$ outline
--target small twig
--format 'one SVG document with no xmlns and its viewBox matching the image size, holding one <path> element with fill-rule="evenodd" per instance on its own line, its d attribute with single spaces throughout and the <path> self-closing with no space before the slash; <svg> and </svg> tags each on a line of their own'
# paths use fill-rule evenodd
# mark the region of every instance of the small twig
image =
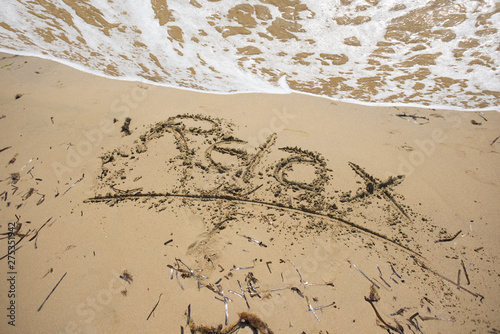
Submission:
<svg viewBox="0 0 500 334">
<path fill-rule="evenodd" d="M 62 195 L 63 196 L 73 187 L 84 178 L 84 173 L 80 179 L 79 179 L 66 190 Z"/>
<path fill-rule="evenodd" d="M 13 146 L 10 146 L 0 149 L 0 153 L 6 150 L 11 148 Z"/>
<path fill-rule="evenodd" d="M 390 288 L 392 287 L 385 281 L 386 280 L 382 277 L 382 273 L 378 265 L 378 263 L 376 266 L 379 272 L 379 276 L 382 281 Z"/>
<path fill-rule="evenodd" d="M 403 279 L 402 278 L 395 270 L 392 264 L 393 263 L 387 262 L 389 263 L 394 275 L 396 275 L 399 279 Z M 396 280 L 395 282 L 397 283 Z"/>
<path fill-rule="evenodd" d="M 495 144 L 495 143 L 499 138 L 500 140 L 500 136 L 496 137 L 490 144 L 491 145 Z"/>
<path fill-rule="evenodd" d="M 386 328 L 390 329 L 399 333 L 403 333 L 402 329 L 400 328 L 396 328 L 393 326 L 384 321 L 382 317 L 380 315 L 378 311 L 373 303 L 369 298 L 365 296 L 365 301 L 367 301 L 372 307 L 377 317 L 386 327 Z"/>
<path fill-rule="evenodd" d="M 468 274 L 465 266 L 463 260 L 461 260 L 461 264 L 464 272 L 465 277 L 467 281 L 467 285 L 470 285 L 470 282 Z"/>
<path fill-rule="evenodd" d="M 267 245 L 266 245 L 262 242 L 248 236 L 236 233 L 238 235 L 245 238 L 250 241 L 257 243 L 259 246 L 263 247 L 267 247 Z"/>
<path fill-rule="evenodd" d="M 390 316 L 394 316 L 402 314 L 406 309 L 404 306 L 403 308 L 401 308 L 395 312 L 391 314 L 390 315 Z"/>
<path fill-rule="evenodd" d="M 320 320 L 316 314 L 315 311 L 312 307 L 307 296 L 305 296 L 306 300 L 306 303 L 307 301 L 309 307 L 309 311 L 311 311 L 315 317 L 318 322 L 320 322 Z"/>
<path fill-rule="evenodd" d="M 241 284 L 239 280 L 237 280 L 239 286 L 242 293 L 242 295 L 245 301 L 248 308 L 249 310 L 250 308 L 250 307 L 247 299 L 243 289 L 242 288 Z"/>
<path fill-rule="evenodd" d="M 193 277 L 194 278 L 195 278 L 198 283 L 198 290 L 199 288 L 204 286 L 200 281 L 199 279 L 192 269 L 185 264 L 182 260 L 178 259 L 175 260 L 178 261 L 184 265 L 189 271 Z"/>
<path fill-rule="evenodd" d="M 458 284 L 447 278 L 435 271 L 429 268 L 424 264 L 417 260 L 418 259 L 414 257 L 414 260 L 416 264 L 417 264 L 424 269 L 425 269 L 431 272 L 437 276 L 441 278 L 458 287 Z M 484 296 L 480 294 L 473 292 L 467 289 L 462 286 L 460 286 L 459 289 L 467 292 L 475 297 L 479 297 L 481 302 L 484 298 Z"/>
<path fill-rule="evenodd" d="M 458 269 L 457 285 L 457 287 L 460 291 L 461 286 L 460 285 L 461 269 Z"/>
<path fill-rule="evenodd" d="M 443 242 L 447 242 L 452 241 L 463 231 L 461 230 L 459 231 L 455 234 L 455 235 L 451 237 L 445 238 L 438 240 L 435 241 L 435 243 Z"/>
<path fill-rule="evenodd" d="M 163 293 L 160 293 L 159 297 L 157 302 L 148 316 L 146 320 L 150 320 L 149 319 L 157 307 L 160 301 L 161 297 Z"/>
<path fill-rule="evenodd" d="M 225 297 L 225 296 L 224 292 L 221 286 L 219 285 L 217 286 L 220 292 L 221 293 L 224 300 L 225 314 L 225 324 L 227 327 L 228 323 L 228 306 L 227 299 L 229 298 Z"/>
<path fill-rule="evenodd" d="M 232 271 L 242 270 L 253 269 L 254 267 L 255 266 L 239 267 L 234 267 L 234 265 L 232 269 L 229 270 Z"/>
<path fill-rule="evenodd" d="M 30 243 L 33 239 L 37 238 L 37 237 L 39 233 L 52 218 L 51 216 L 35 233 L 35 235 L 29 239 Z M 35 249 L 37 249 L 36 240 L 35 242 Z"/>
<path fill-rule="evenodd" d="M 55 290 L 65 276 L 66 276 L 67 272 L 61 277 L 61 278 L 43 302 L 37 311 L 38 313 L 41 310 L 45 303 L 49 298 L 51 295 Z"/>
<path fill-rule="evenodd" d="M 271 261 L 267 261 L 266 264 L 267 267 L 270 273 L 272 274 L 272 272 L 269 265 L 269 264 L 273 263 Z"/>
<path fill-rule="evenodd" d="M 452 319 L 441 318 L 435 317 L 424 316 L 418 315 L 420 319 L 424 321 L 431 320 L 436 320 L 447 321 L 454 322 L 454 320 Z"/>
<path fill-rule="evenodd" d="M 484 113 L 480 112 L 476 112 L 476 114 L 482 118 L 483 119 L 485 120 L 483 121 L 488 121 L 482 114 Z"/>
<path fill-rule="evenodd" d="M 359 272 L 371 283 L 377 288 L 380 289 L 380 287 L 363 272 L 354 264 L 351 265 Z"/>
<path fill-rule="evenodd" d="M 412 122 L 419 125 L 425 124 L 417 121 L 415 120 L 419 119 L 423 119 L 429 122 L 429 120 L 427 117 L 415 115 L 401 114 L 396 114 L 396 116 L 407 120 L 408 121 Z M 411 118 L 411 120 L 409 119 L 406 118 Z"/>
<path fill-rule="evenodd" d="M 310 284 L 308 282 L 303 280 L 301 275 L 299 271 L 290 259 L 289 261 L 295 269 L 296 270 L 298 274 L 300 279 L 300 283 L 308 285 L 306 284 Z"/>
<path fill-rule="evenodd" d="M 333 303 L 324 306 L 320 306 L 310 309 L 306 310 L 306 312 L 313 311 L 314 309 L 314 311 L 329 307 L 335 305 L 335 302 L 331 302 Z"/>
<path fill-rule="evenodd" d="M 18 252 L 16 251 L 23 247 L 23 245 L 22 245 L 16 248 L 13 249 L 15 250 L 12 250 L 2 257 L 1 256 L 0 260 L 2 260 L 8 256 L 16 252 Z"/>
</svg>

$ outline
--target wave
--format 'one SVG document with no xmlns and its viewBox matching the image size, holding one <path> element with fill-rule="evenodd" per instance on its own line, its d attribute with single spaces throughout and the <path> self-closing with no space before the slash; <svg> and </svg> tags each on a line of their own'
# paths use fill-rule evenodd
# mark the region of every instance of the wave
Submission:
<svg viewBox="0 0 500 334">
<path fill-rule="evenodd" d="M 499 44 L 500 3 L 490 0 L 478 2 L 465 0 L 446 0 L 401 2 L 397 0 L 340 0 L 333 3 L 309 0 L 255 0 L 240 2 L 211 0 L 186 2 L 153 0 L 141 2 L 130 0 L 115 2 L 100 0 L 40 0 L 29 2 L 18 0 L 5 0 L 0 18 L 0 47 L 2 51 L 51 59 L 94 74 L 125 80 L 141 81 L 165 86 L 219 93 L 263 92 L 268 93 L 289 93 L 293 91 L 322 96 L 341 101 L 379 105 L 406 105 L 469 110 L 500 109 Z"/>
</svg>

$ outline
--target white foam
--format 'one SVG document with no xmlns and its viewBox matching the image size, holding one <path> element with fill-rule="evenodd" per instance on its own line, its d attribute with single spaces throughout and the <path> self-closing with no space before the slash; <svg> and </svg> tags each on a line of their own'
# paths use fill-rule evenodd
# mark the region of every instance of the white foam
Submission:
<svg viewBox="0 0 500 334">
<path fill-rule="evenodd" d="M 454 13 L 462 11 L 468 19 L 454 27 L 441 26 L 434 29 L 450 29 L 457 37 L 447 42 L 437 39 L 425 41 L 425 49 L 418 51 L 412 50 L 418 43 L 402 43 L 390 40 L 395 53 L 387 53 L 376 59 L 381 65 L 373 65 L 368 56 L 376 50 L 379 42 L 385 42 L 386 29 L 392 20 L 426 5 L 426 0 L 405 1 L 406 10 L 390 11 L 400 1 L 386 0 L 360 11 L 356 6 L 366 6 L 369 2 L 356 0 L 347 6 L 310 0 L 303 1 L 310 10 L 299 12 L 303 32 L 292 32 L 299 38 L 283 41 L 262 39 L 258 33 L 270 34 L 267 30 L 272 21 L 262 21 L 253 16 L 258 24 L 249 35 L 237 35 L 223 38 L 215 27 L 238 26 L 237 22 L 228 19 L 227 14 L 234 2 L 203 2 L 201 9 L 183 2 L 169 0 L 168 4 L 175 21 L 160 26 L 150 3 L 144 1 L 124 0 L 117 2 L 94 0 L 88 2 L 102 13 L 102 19 L 121 28 L 109 28 L 109 36 L 103 33 L 104 28 L 86 23 L 69 5 L 51 0 L 57 7 L 70 13 L 74 26 L 69 25 L 60 17 L 52 16 L 39 4 L 8 0 L 3 5 L 0 20 L 20 32 L 14 33 L 0 27 L 0 46 L 2 51 L 51 59 L 90 73 L 122 80 L 131 80 L 187 89 L 197 89 L 218 93 L 258 92 L 273 93 L 291 93 L 287 80 L 299 82 L 319 83 L 338 76 L 347 80 L 343 84 L 357 88 L 359 78 L 382 76 L 386 83 L 376 91 L 354 100 L 349 90 L 340 90 L 328 97 L 334 100 L 384 106 L 407 105 L 440 108 L 477 110 L 484 109 L 500 109 L 498 100 L 492 95 L 483 94 L 485 90 L 500 92 L 499 66 L 500 56 L 496 49 L 500 35 L 499 31 L 479 37 L 474 33 L 483 28 L 476 23 L 479 15 L 493 11 L 495 0 L 485 0 L 481 4 L 467 0 L 455 0 L 451 6 L 442 5 L 441 10 Z M 397 78 L 424 67 L 430 71 L 430 75 L 419 81 L 425 85 L 423 98 L 409 103 L 405 98 L 415 93 L 414 80 L 399 82 Z M 435 65 L 407 67 L 397 65 L 414 55 L 440 53 Z M 341 66 L 322 66 L 319 57 L 320 53 L 348 55 L 349 61 Z M 369 17 L 371 21 L 358 25 L 338 25 L 334 18 L 344 15 L 352 17 L 361 15 Z M 479 39 L 479 45 L 465 51 L 461 59 L 454 56 L 459 42 L 472 37 Z M 63 33 L 74 43 L 70 45 L 59 38 L 47 42 L 36 31 L 49 29 L 56 35 Z M 248 56 L 246 61 L 239 60 L 246 55 L 238 54 L 238 49 L 249 46 L 258 47 L 262 53 Z M 278 7 L 250 0 L 246 4 L 267 6 L 274 19 L 283 15 Z M 438 77 L 445 77 L 463 82 L 444 89 L 438 87 Z M 168 37 L 171 26 L 181 27 L 183 34 L 183 43 Z M 299 64 L 293 57 L 302 52 L 311 53 L 304 61 L 311 62 L 309 66 Z M 357 37 L 362 46 L 344 45 L 344 38 Z M 119 70 L 118 77 L 105 73 L 109 64 Z M 44 20 L 28 13 L 28 9 L 52 17 Z M 499 26 L 500 14 L 490 17 L 491 26 Z M 273 70 L 275 78 L 263 73 L 263 68 Z M 390 103 L 384 102 L 393 94 L 401 94 Z M 155 83 L 145 78 L 145 74 L 161 80 Z M 477 94 L 476 101 L 469 101 L 470 94 Z M 28 39 L 31 45 L 20 40 L 21 35 Z M 150 55 L 154 55 L 162 66 L 157 65 Z M 481 61 L 489 66 L 470 63 Z M 76 42 L 79 36 L 87 43 Z M 206 36 L 200 35 L 200 30 L 206 32 Z M 198 38 L 199 42 L 192 41 L 192 37 Z M 278 56 L 281 51 L 287 54 Z"/>
</svg>

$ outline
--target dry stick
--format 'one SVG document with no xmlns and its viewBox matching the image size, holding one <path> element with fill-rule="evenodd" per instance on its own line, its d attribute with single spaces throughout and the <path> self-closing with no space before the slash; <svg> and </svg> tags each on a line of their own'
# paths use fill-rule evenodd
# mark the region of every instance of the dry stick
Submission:
<svg viewBox="0 0 500 334">
<path fill-rule="evenodd" d="M 461 270 L 462 269 L 458 269 L 457 285 L 457 287 L 460 291 L 460 286 L 461 288 L 460 284 Z"/>
<path fill-rule="evenodd" d="M 311 305 L 307 296 L 305 296 L 307 302 L 309 307 L 309 311 L 311 311 L 315 317 L 318 322 L 320 322 L 320 319 L 319 319 Z"/>
<path fill-rule="evenodd" d="M 299 271 L 291 260 L 289 260 L 289 261 L 295 269 L 296 270 L 298 274 L 300 279 L 300 283 L 308 285 L 306 284 L 310 284 L 308 282 L 303 280 L 301 275 Z"/>
<path fill-rule="evenodd" d="M 490 144 L 491 145 L 493 145 L 499 138 L 500 140 L 500 136 L 496 137 Z"/>
<path fill-rule="evenodd" d="M 332 306 L 336 303 L 335 302 L 331 302 L 333 303 L 324 306 L 320 306 L 316 307 L 311 310 L 312 309 L 309 309 L 305 312 L 308 312 L 314 310 L 314 311 L 328 307 Z"/>
<path fill-rule="evenodd" d="M 392 264 L 393 263 L 388 262 L 390 265 L 394 275 L 396 275 L 399 279 L 403 279 L 402 278 L 395 270 Z"/>
<path fill-rule="evenodd" d="M 269 265 L 269 264 L 273 263 L 271 261 L 267 261 L 266 264 L 267 267 L 270 273 L 272 274 L 272 272 Z"/>
<path fill-rule="evenodd" d="M 225 324 L 227 327 L 228 323 L 228 306 L 227 299 L 229 298 L 225 297 L 224 291 L 220 285 L 216 286 L 218 287 L 219 291 L 222 295 L 224 301 L 225 311 Z"/>
<path fill-rule="evenodd" d="M 382 273 L 378 265 L 378 263 L 376 266 L 379 272 L 379 276 L 382 281 L 390 288 L 392 287 L 385 281 L 386 280 L 382 277 Z"/>
<path fill-rule="evenodd" d="M 43 302 L 37 311 L 38 313 L 41 310 L 45 303 L 49 298 L 51 295 L 55 290 L 65 276 L 66 276 L 67 272 L 61 277 L 61 278 Z"/>
<path fill-rule="evenodd" d="M 11 148 L 13 146 L 10 146 L 6 147 L 2 149 L 0 149 L 0 153 L 6 150 Z"/>
<path fill-rule="evenodd" d="M 443 242 L 447 242 L 452 241 L 463 231 L 461 230 L 459 231 L 452 237 L 442 239 L 434 241 L 436 242 L 434 243 Z"/>
<path fill-rule="evenodd" d="M 424 269 L 425 269 L 431 272 L 437 276 L 441 278 L 458 287 L 458 284 L 440 274 L 433 270 L 429 268 L 424 264 L 420 263 L 419 261 L 415 261 L 416 263 Z M 479 297 L 481 302 L 484 298 L 484 296 L 480 294 L 473 292 L 461 286 L 458 288 L 467 292 L 475 297 Z M 416 260 L 416 258 L 413 259 Z"/>
<path fill-rule="evenodd" d="M 37 238 L 39 233 L 43 228 L 52 218 L 51 216 L 35 233 L 35 235 L 29 239 L 30 242 L 34 239 L 36 238 L 35 243 L 35 249 L 37 249 Z"/>
<path fill-rule="evenodd" d="M 203 285 L 195 274 L 193 270 L 189 267 L 181 260 L 176 258 L 176 261 L 178 261 L 184 265 L 189 271 L 193 277 L 197 280 L 198 284 L 198 289 L 201 289 L 199 288 L 205 286 Z"/>
<path fill-rule="evenodd" d="M 486 121 L 489 121 L 481 114 L 483 113 L 477 112 L 475 113 Z"/>
<path fill-rule="evenodd" d="M 465 277 L 467 281 L 467 285 L 470 285 L 470 282 L 468 274 L 465 266 L 463 260 L 461 260 L 461 264 L 464 272 Z"/>
<path fill-rule="evenodd" d="M 176 270 L 176 278 L 180 287 L 181 287 L 181 290 L 185 290 L 184 289 L 180 281 L 178 273 L 180 271 Z"/>
<path fill-rule="evenodd" d="M 248 308 L 249 310 L 250 308 L 250 307 L 245 294 L 243 289 L 242 288 L 241 284 L 239 280 L 237 280 L 239 286 L 242 293 L 242 295 L 245 301 Z"/>
<path fill-rule="evenodd" d="M 250 241 L 252 241 L 256 243 L 260 246 L 263 247 L 267 247 L 267 245 L 266 245 L 262 242 L 248 236 L 241 234 L 235 233 L 238 235 L 245 238 Z"/>
<path fill-rule="evenodd" d="M 380 315 L 375 306 L 371 300 L 365 296 L 365 301 L 367 301 L 372 307 L 375 312 L 378 319 L 388 328 L 399 333 L 404 333 L 399 329 L 398 329 L 384 321 L 382 317 Z"/>
<path fill-rule="evenodd" d="M 66 190 L 62 195 L 63 196 L 73 187 L 84 178 L 84 173 L 80 179 L 79 179 Z"/>
<path fill-rule="evenodd" d="M 160 301 L 161 297 L 163 293 L 162 292 L 159 296 L 159 297 L 157 302 L 148 316 L 146 320 L 150 320 L 149 319 L 157 307 Z"/>
<path fill-rule="evenodd" d="M 423 334 L 423 333 L 419 326 L 417 321 L 414 321 L 414 319 L 416 316 L 420 316 L 419 315 L 418 311 L 417 313 L 413 314 L 408 320 L 419 332 Z"/>
<path fill-rule="evenodd" d="M 354 264 L 352 264 L 356 270 L 357 270 L 371 283 L 377 288 L 379 289 L 381 288 L 366 275 Z"/>
<path fill-rule="evenodd" d="M 230 271 L 243 270 L 252 269 L 255 267 L 253 266 L 249 266 L 247 267 L 234 267 L 231 269 L 230 270 Z"/>
<path fill-rule="evenodd" d="M 12 250 L 2 257 L 1 256 L 0 260 L 2 260 L 11 254 L 15 253 L 18 250 L 24 246 L 22 245 L 16 248 L 12 251 Z"/>
</svg>

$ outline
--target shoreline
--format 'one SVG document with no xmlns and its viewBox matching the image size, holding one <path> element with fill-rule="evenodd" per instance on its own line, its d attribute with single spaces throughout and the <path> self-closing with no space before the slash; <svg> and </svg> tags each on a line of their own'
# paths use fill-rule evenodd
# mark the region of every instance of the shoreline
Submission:
<svg viewBox="0 0 500 334">
<path fill-rule="evenodd" d="M 500 182 L 498 178 L 500 113 L 492 110 L 480 114 L 463 111 L 403 107 L 391 108 L 342 103 L 300 94 L 208 94 L 127 81 L 111 80 L 38 58 L 20 56 L 0 61 L 0 144 L 0 207 L 3 220 L 0 230 L 6 237 L 0 244 L 2 255 L 8 252 L 9 240 L 16 240 L 15 269 L 8 270 L 8 257 L 0 261 L 1 272 L 13 272 L 15 295 L 8 298 L 9 281 L 0 282 L 1 306 L 14 305 L 15 328 L 4 319 L 0 326 L 7 333 L 42 331 L 60 333 L 145 331 L 151 333 L 189 331 L 186 316 L 188 305 L 195 325 L 226 326 L 225 299 L 228 307 L 227 325 L 236 324 L 242 311 L 254 314 L 276 333 L 388 332 L 378 325 L 374 306 L 384 321 L 395 328 L 397 323 L 417 331 L 415 323 L 426 333 L 487 331 L 500 328 L 498 312 L 500 308 L 498 251 Z M 390 242 L 410 248 L 422 255 L 422 262 Z M 329 215 L 359 226 L 361 230 L 323 218 Z M 374 237 L 365 231 L 376 232 L 392 242 Z M 249 202 L 270 203 L 274 206 L 250 206 Z M 103 203 L 90 203 L 88 199 L 106 197 Z M 397 117 L 401 113 L 425 118 Z M 240 296 L 243 289 L 249 306 Z M 175 198 L 153 194 L 176 194 Z"/>
<path fill-rule="evenodd" d="M 441 105 L 430 105 L 407 103 L 392 103 L 366 102 L 358 100 L 346 99 L 338 99 L 324 95 L 316 95 L 311 93 L 293 90 L 287 86 L 286 88 L 275 87 L 276 91 L 264 92 L 266 91 L 247 91 L 225 92 L 208 91 L 191 88 L 176 86 L 154 82 L 139 78 L 114 77 L 86 67 L 82 65 L 54 57 L 43 55 L 35 55 L 28 52 L 10 50 L 4 48 L 0 48 L 0 54 L 3 53 L 15 56 L 31 57 L 59 63 L 85 73 L 112 80 L 145 84 L 161 88 L 177 89 L 183 91 L 206 94 L 223 95 L 253 94 L 284 95 L 295 94 L 325 99 L 333 102 L 342 103 L 346 103 L 370 107 L 405 108 L 405 107 L 426 109 L 433 110 L 449 110 L 469 112 L 486 112 L 493 111 L 500 112 L 500 106 L 496 107 L 491 107 L 471 109 L 467 109 L 453 106 Z M 281 88 L 285 91 L 280 91 Z M 283 78 L 279 80 L 281 82 Z"/>
</svg>

